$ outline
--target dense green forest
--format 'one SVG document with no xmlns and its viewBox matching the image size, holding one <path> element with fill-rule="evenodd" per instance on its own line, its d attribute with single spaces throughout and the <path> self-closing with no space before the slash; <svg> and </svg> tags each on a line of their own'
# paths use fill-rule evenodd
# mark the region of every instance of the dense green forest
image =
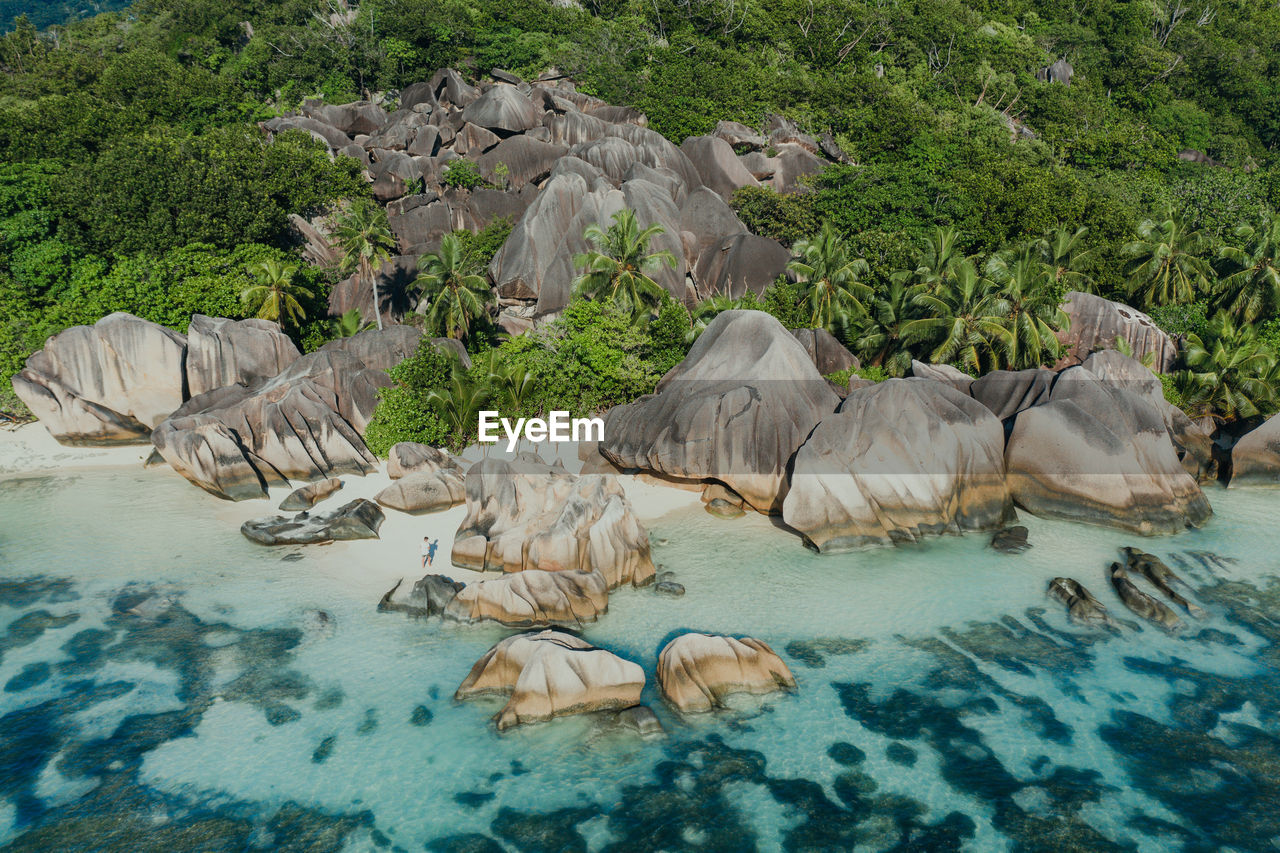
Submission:
<svg viewBox="0 0 1280 853">
<path fill-rule="evenodd" d="M 733 203 L 750 228 L 802 250 L 823 243 L 856 260 L 849 310 L 822 317 L 803 309 L 813 286 L 766 296 L 778 313 L 830 327 L 877 370 L 897 371 L 904 355 L 935 356 L 980 370 L 1010 362 L 1009 347 L 974 323 L 952 347 L 938 320 L 982 310 L 1052 324 L 1059 294 L 1081 286 L 1151 311 L 1171 332 L 1194 334 L 1206 361 L 1179 366 L 1216 378 L 1236 369 L 1266 387 L 1245 401 L 1202 402 L 1197 411 L 1231 415 L 1275 409 L 1277 285 L 1269 284 L 1280 234 L 1280 7 L 1272 0 L 1235 0 L 1198 6 L 1145 0 L 1004 0 L 584 0 L 581 6 L 530 0 L 280 0 L 140 0 L 130 8 L 43 32 L 23 21 L 0 44 L 0 374 L 7 378 L 51 332 L 122 309 L 181 328 L 192 311 L 246 317 L 241 295 L 265 260 L 298 264 L 286 219 L 369 196 L 355 160 L 330 160 L 322 146 L 300 133 L 267 146 L 254 124 L 319 94 L 334 104 L 396 90 L 450 64 L 478 75 L 498 66 L 529 77 L 554 66 L 587 93 L 644 110 L 651 126 L 678 143 L 726 118 L 758 126 L 770 112 L 785 114 L 810 133 L 831 133 L 852 162 L 828 169 L 806 194 L 781 198 L 764 189 L 739 192 Z M 336 332 L 321 315 L 333 272 L 303 268 L 304 317 L 291 330 L 308 349 Z M 669 329 L 634 343 L 633 361 L 675 339 Z M 1069 82 L 1052 82 L 1041 70 L 1063 57 L 1074 70 Z M 1196 398 L 1215 378 L 1170 391 Z M 639 371 L 646 377 L 669 359 L 666 353 Z M 562 334 L 584 334 L 570 317 Z"/>
<path fill-rule="evenodd" d="M 13 30 L 21 18 L 37 29 L 43 29 L 93 16 L 105 12 L 121 10 L 127 8 L 133 0 L 0 0 L 0 33 Z"/>
</svg>

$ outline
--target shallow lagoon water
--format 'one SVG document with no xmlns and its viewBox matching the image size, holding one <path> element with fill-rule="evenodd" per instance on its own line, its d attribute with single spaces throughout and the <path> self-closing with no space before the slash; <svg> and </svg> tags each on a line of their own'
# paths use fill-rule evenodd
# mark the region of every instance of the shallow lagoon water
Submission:
<svg viewBox="0 0 1280 853">
<path fill-rule="evenodd" d="M 88 470 L 0 481 L 0 844 L 19 849 L 314 849 L 385 850 L 1268 849 L 1280 838 L 1280 534 L 1273 522 L 1280 492 L 1211 492 L 1217 516 L 1204 530 L 1158 539 L 1027 518 L 1033 549 L 1016 557 L 994 554 L 981 536 L 935 539 L 922 546 L 819 557 L 761 516 L 725 521 L 688 509 L 650 523 L 655 560 L 688 589 L 682 599 L 627 588 L 614 593 L 608 615 L 583 631 L 587 639 L 643 665 L 651 680 L 645 698 L 669 730 L 666 739 L 644 741 L 598 717 L 571 718 L 497 734 L 489 720 L 498 703 L 455 703 L 451 696 L 475 660 L 508 630 L 413 620 L 374 611 L 388 569 L 374 543 L 266 550 L 242 539 L 218 502 L 161 472 Z M 775 646 L 800 684 L 796 695 L 744 700 L 727 712 L 683 719 L 663 706 L 652 677 L 658 651 L 667 640 L 686 629 L 752 635 Z M 1119 616 L 1131 621 L 1105 581 L 1105 568 L 1126 543 L 1160 554 L 1190 583 L 1209 616 L 1175 636 L 1137 624 L 1114 635 L 1072 627 L 1043 590 L 1054 575 L 1075 576 Z"/>
</svg>

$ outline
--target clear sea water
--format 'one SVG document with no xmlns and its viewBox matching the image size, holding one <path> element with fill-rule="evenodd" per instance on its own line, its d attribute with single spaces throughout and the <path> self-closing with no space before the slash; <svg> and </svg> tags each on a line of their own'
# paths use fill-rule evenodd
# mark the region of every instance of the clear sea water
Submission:
<svg viewBox="0 0 1280 853">
<path fill-rule="evenodd" d="M 379 581 L 351 582 L 377 554 L 370 543 L 268 550 L 245 541 L 218 502 L 171 475 L 127 469 L 0 479 L 0 847 L 18 850 L 428 850 L 453 851 L 750 850 L 1266 850 L 1280 842 L 1280 492 L 1212 490 L 1216 516 L 1204 530 L 1157 539 L 1024 517 L 1034 548 L 1020 555 L 998 555 L 978 536 L 938 539 L 923 546 L 818 556 L 761 516 L 724 521 L 690 508 L 650 525 L 656 561 L 688 589 L 678 600 L 631 588 L 615 592 L 608 615 L 583 631 L 587 639 L 641 664 L 651 678 L 645 697 L 667 728 L 666 738 L 645 740 L 597 715 L 496 732 L 490 721 L 497 703 L 455 703 L 452 694 L 478 656 L 510 631 L 377 614 Z M 683 719 L 663 706 L 652 680 L 658 650 L 686 629 L 755 636 L 776 648 L 798 678 L 798 693 L 737 702 L 728 711 Z M 1209 616 L 1173 636 L 1129 617 L 1105 581 L 1105 569 L 1127 543 L 1163 556 L 1190 584 Z M 1057 574 L 1077 578 L 1129 624 L 1115 634 L 1075 627 L 1043 590 Z"/>
</svg>

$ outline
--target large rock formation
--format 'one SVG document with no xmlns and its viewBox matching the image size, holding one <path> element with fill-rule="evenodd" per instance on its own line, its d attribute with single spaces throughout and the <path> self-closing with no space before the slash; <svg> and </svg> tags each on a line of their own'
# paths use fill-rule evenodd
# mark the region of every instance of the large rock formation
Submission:
<svg viewBox="0 0 1280 853">
<path fill-rule="evenodd" d="M 49 338 L 42 349 L 28 358 L 25 367 L 11 379 L 14 391 L 59 442 L 71 445 L 145 443 L 152 429 L 184 402 L 186 339 L 181 334 L 126 313 L 114 313 L 98 321 L 94 326 L 75 326 Z"/>
<path fill-rule="evenodd" d="M 309 510 L 318 503 L 333 495 L 343 487 L 343 482 L 336 478 L 330 478 L 306 485 L 295 490 L 279 505 L 279 509 L 286 511 L 292 511 Z"/>
<path fill-rule="evenodd" d="M 376 502 L 385 507 L 411 513 L 420 513 L 441 511 L 463 502 L 466 496 L 465 483 L 465 470 L 459 461 L 444 451 L 416 444 L 402 443 L 394 446 L 389 456 L 388 473 L 395 481 L 375 497 Z M 405 474 L 406 461 L 412 470 Z"/>
<path fill-rule="evenodd" d="M 788 667 L 766 643 L 755 639 L 688 633 L 675 638 L 664 647 L 659 656 L 657 675 L 664 698 L 682 712 L 701 712 L 723 707 L 725 696 L 736 693 L 765 694 L 783 690 L 794 690 L 797 684 Z"/>
<path fill-rule="evenodd" d="M 893 542 L 914 541 L 924 535 L 999 528 L 1011 514 L 1012 507 L 1005 484 L 1004 435 L 1000 421 L 982 405 L 947 384 L 927 379 L 893 379 L 851 392 L 836 413 L 826 416 L 796 453 L 790 487 L 783 506 L 783 519 L 822 552 Z"/>
<path fill-rule="evenodd" d="M 1231 451 L 1231 476 L 1228 486 L 1271 486 L 1280 485 L 1280 415 L 1270 418 L 1257 428 L 1247 433 L 1238 440 Z"/>
<path fill-rule="evenodd" d="M 445 608 L 445 616 L 461 621 L 493 620 L 510 627 L 577 626 L 595 621 L 608 610 L 608 585 L 604 577 L 597 571 L 551 571 L 531 569 L 497 578 L 467 584 Z"/>
<path fill-rule="evenodd" d="M 775 319 L 764 312 L 735 310 L 719 314 L 697 340 L 686 359 L 659 382 L 655 393 L 608 412 L 601 453 L 620 468 L 638 468 L 677 478 L 722 481 L 760 512 L 780 512 L 786 487 L 786 467 L 792 455 L 821 418 L 835 410 L 839 400 L 816 369 L 802 345 Z"/>
<path fill-rule="evenodd" d="M 230 385 L 238 384 L 253 385 L 275 376 L 302 355 L 295 345 L 276 323 L 257 319 L 233 320 L 196 314 L 191 319 L 187 340 L 186 374 L 189 394 L 195 396 Z"/>
<path fill-rule="evenodd" d="M 1011 495 L 1019 505 L 1038 515 L 1119 527 L 1144 534 L 1171 533 L 1204 523 L 1212 511 L 1194 478 L 1182 467 L 1161 413 L 1144 397 L 1102 380 L 1081 366 L 1060 373 L 1046 402 L 1018 413 L 1006 449 L 1007 478 Z"/>
<path fill-rule="evenodd" d="M 1135 357 L 1141 360 L 1151 354 L 1154 370 L 1163 373 L 1171 367 L 1177 355 L 1176 343 L 1145 314 L 1124 304 L 1113 302 L 1091 294 L 1073 291 L 1068 293 L 1062 307 L 1069 320 L 1069 328 L 1059 336 L 1071 355 L 1080 362 L 1096 350 L 1115 349 L 1117 337 L 1125 340 Z"/>
<path fill-rule="evenodd" d="M 330 541 L 378 538 L 378 531 L 385 517 L 382 511 L 373 503 L 364 499 L 356 499 L 327 514 L 313 515 L 303 512 L 291 519 L 284 516 L 273 516 L 245 521 L 240 530 L 249 539 L 262 545 L 289 545 L 312 544 Z"/>
<path fill-rule="evenodd" d="M 804 348 L 820 374 L 824 376 L 851 368 L 857 369 L 860 365 L 859 360 L 826 329 L 803 329 L 792 329 L 792 333 Z"/>
<path fill-rule="evenodd" d="M 312 480 L 346 473 L 364 475 L 376 470 L 377 463 L 360 438 L 377 402 L 376 391 L 392 382 L 383 371 L 370 369 L 352 355 L 342 351 L 326 351 L 303 356 L 274 378 L 255 386 L 233 385 L 192 398 L 156 427 L 151 436 L 158 451 L 175 470 L 214 495 L 232 500 L 265 496 L 266 484 L 294 479 Z"/>
<path fill-rule="evenodd" d="M 628 708 L 639 704 L 646 677 L 641 667 L 572 635 L 552 630 L 516 635 L 499 642 L 478 661 L 454 695 L 458 700 L 489 694 L 509 696 L 509 701 L 494 717 L 498 730 L 504 730 L 518 724 L 546 721 L 558 716 Z"/>
<path fill-rule="evenodd" d="M 474 464 L 465 477 L 467 514 L 456 533 L 451 559 L 455 565 L 476 570 L 523 571 L 529 569 L 599 571 L 612 589 L 626 582 L 638 586 L 648 583 L 655 574 L 646 530 L 640 525 L 616 477 L 596 473 L 577 477 L 560 468 L 526 460 L 508 461 L 491 457 Z"/>
</svg>

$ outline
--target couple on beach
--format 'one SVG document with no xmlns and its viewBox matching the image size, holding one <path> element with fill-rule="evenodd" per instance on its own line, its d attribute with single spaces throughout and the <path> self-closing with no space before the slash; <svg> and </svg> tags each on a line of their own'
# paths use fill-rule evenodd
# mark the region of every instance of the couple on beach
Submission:
<svg viewBox="0 0 1280 853">
<path fill-rule="evenodd" d="M 422 561 L 422 569 L 431 565 L 438 546 L 438 539 L 433 540 L 429 537 L 424 537 L 422 543 L 421 549 Z"/>
</svg>

